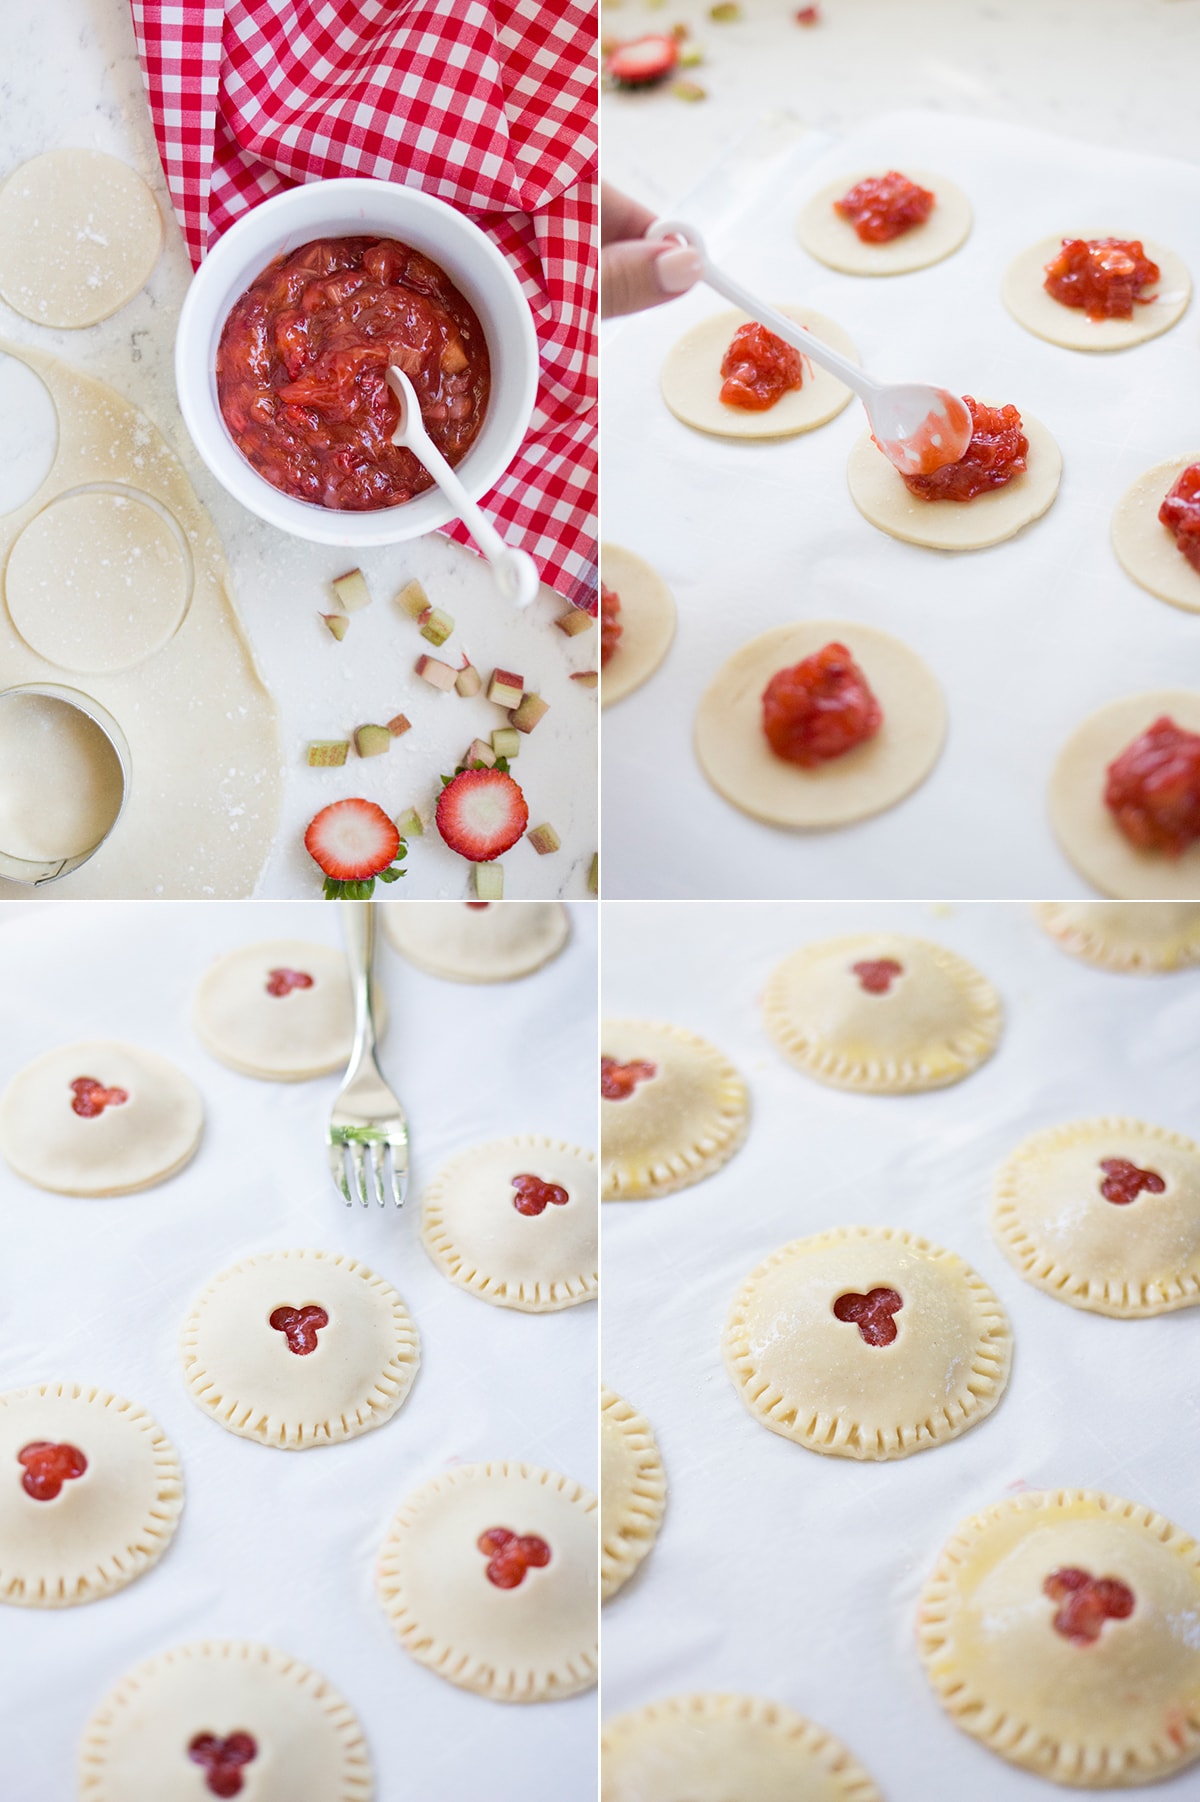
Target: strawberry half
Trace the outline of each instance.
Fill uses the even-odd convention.
[[[608,57],[607,72],[613,81],[624,87],[630,88],[650,85],[661,80],[675,68],[679,54],[678,42],[672,37],[662,34],[652,33],[616,46]]]
[[[393,866],[406,855],[407,847],[392,819],[375,803],[357,797],[326,805],[311,821],[305,833],[304,846],[325,875],[324,891],[327,898],[368,899],[373,892],[376,878],[391,883],[406,873]]]
[[[528,824],[528,809],[520,786],[502,769],[478,767],[460,770],[444,787],[436,805],[436,823],[443,840],[454,851],[474,863],[490,862],[499,857],[520,839]]]

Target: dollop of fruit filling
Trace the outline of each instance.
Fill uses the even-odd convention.
[[[248,1732],[237,1731],[224,1738],[211,1732],[198,1734],[188,1745],[188,1759],[204,1769],[206,1786],[210,1793],[220,1798],[231,1798],[241,1793],[244,1785],[243,1770],[257,1758],[258,1747],[254,1739]]]
[[[1178,549],[1200,574],[1200,464],[1193,464],[1183,470],[1163,501],[1158,514],[1159,521],[1172,532]]]
[[[295,990],[309,989],[314,986],[314,979],[310,974],[285,968],[269,970],[266,991],[271,997],[285,997]]]
[[[496,1527],[484,1532],[477,1541],[477,1549],[489,1559],[485,1573],[491,1584],[502,1589],[511,1589],[521,1586],[528,1569],[547,1567],[551,1560],[551,1551],[547,1543],[536,1535],[519,1536],[508,1528]]]
[[[70,1444],[38,1441],[29,1443],[18,1452],[18,1461],[23,1468],[22,1486],[26,1494],[38,1501],[51,1501],[58,1497],[65,1481],[79,1479],[88,1468],[86,1456],[78,1449]]]
[[[723,381],[719,397],[723,404],[747,411],[765,411],[777,404],[786,392],[801,389],[803,378],[803,358],[796,349],[758,323],[751,320],[738,329],[722,360],[720,371]]]
[[[477,901],[473,902],[467,902],[463,904],[468,910],[475,911],[485,911],[490,907],[491,903],[484,901],[482,902]]]
[[[864,1294],[849,1291],[837,1298],[833,1305],[833,1312],[838,1321],[855,1324],[863,1341],[870,1346],[881,1347],[893,1344],[899,1332],[893,1317],[904,1305],[900,1293],[888,1287],[877,1287]]]
[[[1106,1200],[1117,1205],[1127,1205],[1135,1201],[1143,1190],[1154,1195],[1164,1193],[1166,1185],[1164,1179],[1155,1171],[1140,1168],[1128,1160],[1119,1157],[1102,1159],[1099,1166],[1104,1175],[1099,1190]]]
[[[1160,268],[1144,254],[1142,242],[1107,238],[1094,240],[1064,239],[1060,253],[1046,266],[1045,291],[1065,306],[1085,311],[1093,322],[1109,318],[1132,318],[1135,304],[1147,304],[1155,297],[1141,295],[1141,289],[1160,280]]]
[[[1177,726],[1168,716],[1161,716],[1108,766],[1104,800],[1119,828],[1134,847],[1178,858],[1200,837],[1200,736]]]
[[[70,1086],[73,1096],[71,1107],[76,1114],[84,1118],[95,1118],[101,1116],[107,1107],[123,1105],[129,1101],[129,1091],[119,1087],[108,1088],[92,1077],[81,1077],[72,1081]]]
[[[630,1097],[640,1083],[653,1079],[657,1073],[657,1066],[652,1062],[642,1060],[622,1064],[612,1057],[604,1056],[601,1060],[601,1094],[604,1099],[619,1101]]]
[[[328,1312],[318,1305],[308,1304],[298,1308],[285,1305],[275,1309],[269,1317],[269,1326],[284,1335],[290,1352],[299,1356],[307,1355],[318,1349],[318,1332],[329,1324]]]
[[[601,583],[601,668],[605,667],[617,649],[624,630],[619,618],[621,607],[619,595],[612,589]]]
[[[927,220],[935,203],[935,194],[915,183],[898,171],[892,170],[879,177],[865,177],[840,199],[833,202],[835,212],[853,226],[860,240],[866,243],[884,243],[892,240]]]
[[[1126,1619],[1134,1612],[1135,1600],[1132,1590],[1121,1581],[1110,1577],[1095,1578],[1083,1568],[1068,1567],[1052,1572],[1043,1582],[1043,1591],[1048,1598],[1059,1605],[1053,1619],[1053,1629],[1079,1647],[1092,1644],[1099,1640],[1106,1619]]]
[[[517,1212],[528,1217],[536,1217],[542,1214],[548,1205],[563,1206],[569,1202],[568,1190],[557,1184],[549,1184],[532,1174],[523,1174],[512,1177],[512,1186],[515,1191],[513,1205]]]
[[[1008,403],[1000,407],[987,406],[968,396],[963,396],[972,419],[972,438],[962,458],[929,474],[907,474],[902,477],[910,493],[922,499],[964,502],[1005,485],[1026,468],[1029,447],[1018,408]]]
[[[804,768],[815,767],[847,753],[873,737],[882,725],[883,711],[847,647],[833,641],[792,667],[775,672],[762,694],[763,729],[772,751],[780,758]]]
[[[889,993],[892,982],[903,973],[903,966],[896,960],[889,957],[875,960],[861,960],[850,967],[859,980],[861,988],[867,993],[880,995]]]

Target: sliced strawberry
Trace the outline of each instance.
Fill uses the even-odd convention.
[[[521,789],[511,776],[498,768],[475,768],[461,770],[445,785],[436,805],[436,823],[443,839],[450,848],[473,863],[489,862],[500,856],[519,840],[528,825],[528,809]]]
[[[678,42],[671,36],[654,33],[617,45],[608,58],[607,67],[610,77],[622,86],[633,87],[648,85],[663,79],[677,64],[679,52]]]
[[[404,857],[407,848],[392,820],[377,804],[358,797],[325,806],[311,821],[304,836],[305,847],[325,875],[325,893],[328,898],[366,899],[372,894],[376,877],[390,883],[405,873],[391,866]]]

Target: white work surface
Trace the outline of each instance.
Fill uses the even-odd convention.
[[[746,1145],[710,1180],[660,1200],[605,1205],[604,1380],[646,1414],[659,1439],[669,1483],[664,1531],[638,1576],[602,1611],[605,1718],[669,1695],[704,1688],[756,1693],[791,1705],[841,1736],[873,1774],[888,1802],[1046,1802],[1063,1791],[1002,1762],[952,1725],[927,1684],[912,1641],[917,1594],[943,1544],[960,1519],[1024,1487],[1089,1486],[1151,1504],[1192,1533],[1200,1533],[1200,1456],[1195,1374],[1200,1315],[1191,1309],[1147,1321],[1112,1320],[1069,1308],[1023,1282],[992,1239],[987,1220],[992,1172],[1026,1134],[1061,1121],[1122,1112],[1196,1136],[1200,1130],[1200,970],[1155,979],[1109,974],[1065,956],[1022,906],[711,904],[682,909],[610,904],[604,916],[604,1013],[673,1021],[712,1039],[747,1078],[753,1111]],[[961,1254],[998,1293],[1015,1331],[1011,1382],[996,1411],[961,1437],[902,1461],[864,1464],[815,1454],[763,1429],[746,1409],[723,1368],[719,1338],[735,1287],[776,1246],[841,1223],[906,1227]],[[972,960],[999,989],[1007,1019],[998,1054],[959,1086],[918,1097],[870,1097],[825,1088],[789,1066],[766,1035],[758,1005],[769,971],[807,941],[880,926],[931,937]],[[1195,1797],[1196,1770],[1172,1784],[1126,1794]]]
[[[528,1708],[496,1704],[454,1688],[403,1653],[374,1594],[373,1565],[393,1511],[408,1492],[455,1461],[515,1458],[563,1471],[595,1489],[595,1308],[589,1304],[541,1317],[493,1307],[445,1281],[419,1245],[419,1196],[444,1159],[460,1147],[530,1130],[592,1146],[595,1132],[595,914],[576,907],[566,952],[522,982],[478,987],[444,982],[415,970],[381,942],[376,968],[392,1014],[380,1061],[408,1109],[412,1146],[411,1197],[403,1213],[345,1209],[329,1178],[323,1133],[338,1077],[285,1086],[245,1079],[209,1058],[188,1026],[192,990],[214,957],[238,945],[280,935],[337,942],[337,911],[320,904],[177,905],[5,909],[0,931],[0,1088],[35,1055],[73,1039],[112,1035],[166,1053],[194,1078],[206,1102],[205,1135],[195,1162],[164,1186],[121,1199],[76,1201],[36,1191],[0,1164],[0,1390],[63,1377],[111,1389],[147,1406],[180,1452],[187,1494],[180,1530],[161,1563],[115,1597],[56,1612],[0,1605],[5,1802],[64,1802],[75,1793],[75,1754],[86,1718],[125,1670],[159,1651],[206,1636],[266,1640],[324,1672],[356,1710],[370,1746],[379,1802],[551,1802],[595,1798],[595,1694]],[[195,1295],[217,1271],[254,1252],[306,1246],[349,1252],[396,1284],[421,1334],[422,1364],[406,1406],[387,1425],[343,1445],[289,1454],[230,1435],[193,1404],[182,1377],[176,1336]]]
[[[594,632],[568,640],[551,623],[567,604],[547,588],[523,615],[499,598],[485,562],[439,535],[363,552],[302,543],[257,519],[222,489],[194,452],[176,402],[173,367],[175,326],[192,271],[166,190],[144,94],[128,0],[51,0],[47,5],[5,7],[5,91],[0,116],[0,183],[20,163],[51,148],[78,146],[106,151],[135,168],[154,190],[164,219],[164,249],[145,289],[112,317],[93,328],[61,331],[38,327],[0,302],[0,338],[41,349],[106,382],[149,416],[180,457],[226,548],[235,599],[269,689],[279,705],[286,781],[279,831],[255,892],[264,897],[319,895],[321,876],[301,845],[305,825],[320,806],[359,793],[397,814],[414,805],[425,814],[470,741],[508,720],[486,701],[442,696],[412,673],[422,651],[457,662],[464,647],[486,678],[496,664],[517,671],[551,703],[551,711],[524,744],[513,774],[524,786],[533,825],[550,821],[563,843],[559,853],[542,857],[522,841],[504,859],[507,897],[586,896],[588,868],[596,846],[596,694],[569,680],[569,671],[596,667],[598,648]],[[45,471],[54,439],[53,415],[29,406],[0,356],[0,512],[17,506],[33,492],[31,472]],[[414,728],[387,756],[334,769],[309,769],[305,760],[309,741],[346,738],[360,723],[384,722],[404,711]],[[404,893],[427,898],[467,895],[471,872],[430,827],[410,852]],[[375,600],[338,645],[317,616],[336,607],[328,581],[360,562]],[[391,603],[399,587],[416,577],[458,628],[442,654]],[[69,880],[41,891],[46,898],[71,894]],[[212,757],[220,760],[220,723],[213,721]],[[86,677],[65,679],[86,689]]]

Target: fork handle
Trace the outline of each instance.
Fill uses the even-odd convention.
[[[376,927],[374,903],[370,901],[344,900],[340,903],[342,924],[353,990],[355,1010],[355,1040],[347,1074],[348,1079],[368,1057],[373,1059],[376,1039],[371,979]]]

